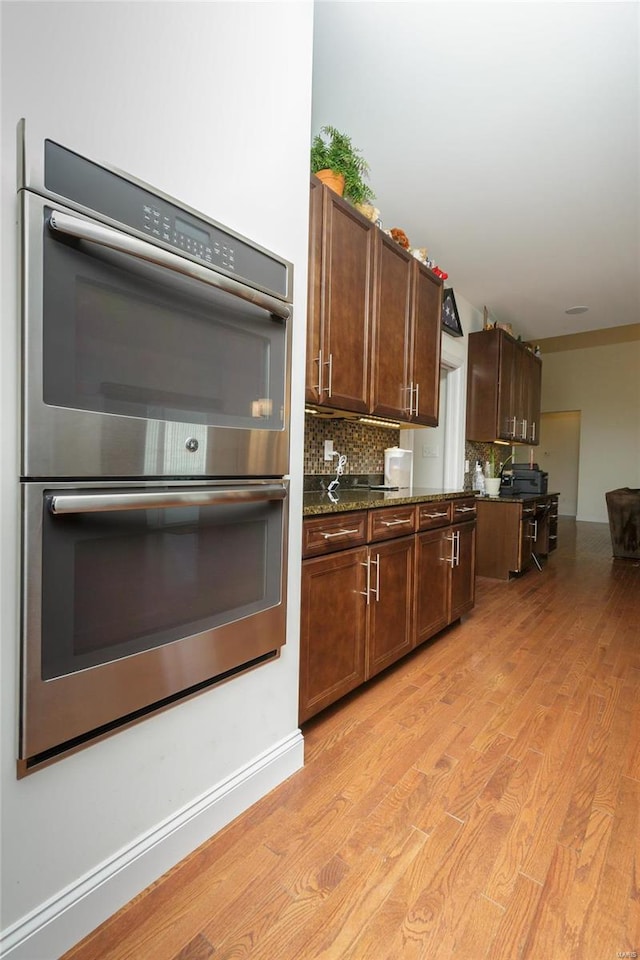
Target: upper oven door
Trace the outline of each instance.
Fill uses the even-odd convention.
[[[23,477],[54,477],[281,476],[288,472],[288,395],[289,305],[122,229],[103,218],[95,219],[23,190],[21,204],[23,247]]]

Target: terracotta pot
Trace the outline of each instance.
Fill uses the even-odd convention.
[[[319,170],[315,175],[328,187],[342,197],[344,189],[345,179],[343,174],[336,173],[330,169]]]

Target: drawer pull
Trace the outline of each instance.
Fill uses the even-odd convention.
[[[534,513],[534,509],[532,508],[523,508],[522,513],[525,514],[530,514]]]
[[[412,518],[408,518],[404,519],[397,519],[392,521],[388,521],[382,520],[380,521],[383,526],[390,527],[395,525],[402,524],[412,523]]]
[[[360,533],[358,529],[351,529],[349,530],[345,529],[332,533],[321,532],[321,536],[326,539],[330,539],[336,537],[340,537],[352,534]]]
[[[434,519],[442,517],[445,517],[449,514],[446,512],[437,512],[435,513],[426,514],[423,516],[430,519]]]
[[[551,540],[557,540],[557,535],[551,535],[550,533],[549,538]]]
[[[460,507],[455,507],[455,512],[460,513],[474,512],[475,514],[475,507],[471,507],[464,506]]]

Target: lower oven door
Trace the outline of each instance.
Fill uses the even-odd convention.
[[[24,534],[23,569],[23,675],[20,757],[26,770],[165,705],[276,656],[285,641],[285,590],[287,503],[287,481],[249,481],[235,483],[137,484],[23,484]]]

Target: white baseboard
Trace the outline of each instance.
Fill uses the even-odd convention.
[[[137,839],[126,848],[82,877],[3,932],[0,938],[0,956],[5,960],[53,960],[69,949],[151,883],[267,793],[304,765],[302,733],[296,730],[227,780],[219,784]]]

